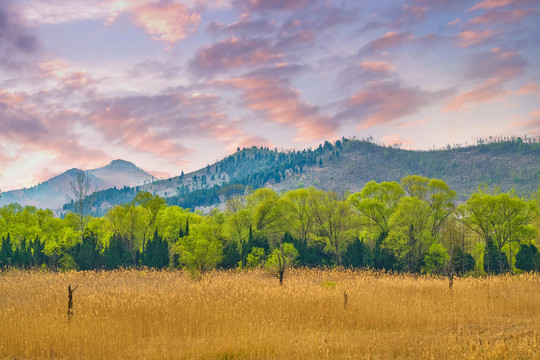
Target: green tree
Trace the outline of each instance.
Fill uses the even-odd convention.
[[[153,227],[157,222],[159,213],[166,205],[166,201],[162,198],[157,195],[153,195],[149,192],[139,192],[136,196],[134,200],[135,204],[139,205],[143,210],[144,215],[142,221],[144,221],[144,225],[142,233],[142,252],[144,255],[146,243],[146,239],[149,233],[156,231]]]
[[[157,268],[161,269],[167,267],[169,264],[169,249],[167,241],[159,235],[157,229],[154,233],[153,238],[148,241],[148,245],[145,252],[144,251],[142,259],[143,261],[143,265],[153,268]]]
[[[375,231],[376,235],[389,232],[389,219],[398,204],[400,199],[404,196],[405,192],[403,188],[396,182],[384,182],[378,183],[371,181],[364,186],[361,192],[352,194],[349,199],[355,210],[357,210],[368,225],[376,229]]]
[[[198,224],[193,225],[190,230],[190,234],[180,239],[176,246],[176,251],[180,256],[180,261],[186,269],[192,273],[194,277],[200,277],[205,272],[216,267],[223,257],[223,248],[222,244],[219,224],[213,224],[208,219]]]
[[[330,254],[333,258],[335,265],[341,265],[342,255],[346,250],[348,244],[354,237],[354,231],[353,216],[351,206],[345,197],[333,192],[326,192],[320,191],[317,196],[313,210],[315,230],[316,235],[314,236],[315,240],[322,241],[325,245],[325,251]]]
[[[512,253],[513,247],[521,242],[532,239],[536,234],[536,230],[533,225],[538,209],[533,201],[526,201],[516,196],[514,192],[504,193],[497,189],[490,193],[485,189],[480,189],[472,194],[467,201],[458,208],[458,213],[463,223],[470,229],[481,236],[486,242],[486,248],[489,241],[492,241],[497,250],[498,255],[499,273],[503,272],[505,265],[506,257],[503,250],[506,246],[510,255],[510,261],[512,261]]]
[[[0,266],[5,267],[3,268],[8,267],[12,265],[13,263],[13,249],[9,233],[8,233],[6,237],[2,237],[2,242],[0,250]]]
[[[126,204],[113,207],[107,212],[106,217],[108,219],[112,232],[118,235],[117,240],[125,242],[124,248],[128,250],[131,256],[133,266],[137,266],[137,261],[142,242],[145,225],[142,220],[144,214],[141,208],[132,204]]]
[[[389,220],[390,232],[388,236],[384,241],[384,246],[393,252],[396,257],[405,271],[415,272],[419,272],[425,255],[434,241],[431,231],[432,227],[431,209],[427,203],[415,197],[408,197],[401,198],[396,209]]]
[[[516,255],[516,262],[515,264],[518,269],[525,271],[540,271],[540,254],[537,248],[532,244],[526,245],[528,244],[522,244],[519,251]]]
[[[297,250],[292,243],[280,243],[280,247],[275,249],[269,256],[265,264],[265,269],[272,275],[278,277],[280,285],[284,284],[283,283],[284,276],[286,269],[287,269],[294,265],[299,255]]]
[[[97,269],[103,266],[103,259],[101,254],[101,250],[97,234],[91,231],[85,231],[82,241],[74,246],[72,253],[73,258],[79,270],[90,270]]]
[[[106,268],[110,269],[125,268],[130,267],[133,263],[131,252],[126,246],[129,243],[125,240],[121,239],[122,235],[117,233],[114,233],[109,242],[109,246],[105,250],[103,255]]]

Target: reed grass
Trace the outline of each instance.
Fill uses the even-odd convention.
[[[540,276],[536,274],[479,278],[457,278],[451,291],[445,278],[387,274],[368,271],[297,269],[286,274],[284,285],[260,271],[212,272],[197,282],[181,271],[124,270],[120,271],[49,273],[10,270],[0,273],[0,358],[13,359],[325,359],[540,359]],[[79,286],[73,295],[73,318],[67,322],[67,285]],[[344,293],[348,295],[344,307]]]

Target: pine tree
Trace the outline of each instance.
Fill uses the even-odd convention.
[[[10,238],[10,234],[8,232],[7,237],[3,237],[2,240],[2,244],[0,250],[0,266],[6,268],[4,267],[12,266],[13,264],[13,250]]]

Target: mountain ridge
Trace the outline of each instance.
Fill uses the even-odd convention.
[[[406,150],[393,146],[383,146],[370,140],[342,139],[331,143],[327,141],[314,149],[281,151],[264,147],[245,148],[232,154],[213,164],[187,174],[157,181],[134,188],[104,190],[94,193],[92,201],[96,215],[103,215],[110,206],[131,202],[138,191],[148,191],[166,198],[169,204],[206,211],[225,201],[228,197],[245,194],[255,187],[268,187],[280,192],[297,188],[313,186],[320,189],[344,192],[359,192],[368,181],[399,181],[405,176],[415,174],[443,180],[464,200],[481,185],[498,186],[504,191],[514,188],[518,193],[528,196],[540,186],[540,143],[535,140],[523,141],[520,137],[469,146],[434,150]],[[63,211],[70,211],[70,206],[66,203]]]
[[[49,208],[53,210],[60,209],[69,199],[71,192],[70,184],[75,178],[76,173],[83,170],[76,168],[72,168],[68,170],[32,187],[3,192],[0,198],[0,206],[15,202],[21,205],[31,205],[40,208]],[[154,177],[138,167],[134,164],[125,160],[117,159],[102,167],[85,171],[90,179],[90,192],[93,192],[115,187],[134,186],[140,185],[152,181]]]

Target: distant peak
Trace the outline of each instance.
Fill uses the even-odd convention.
[[[128,161],[120,159],[117,159],[112,161],[105,167],[110,168],[137,168],[136,165]]]

